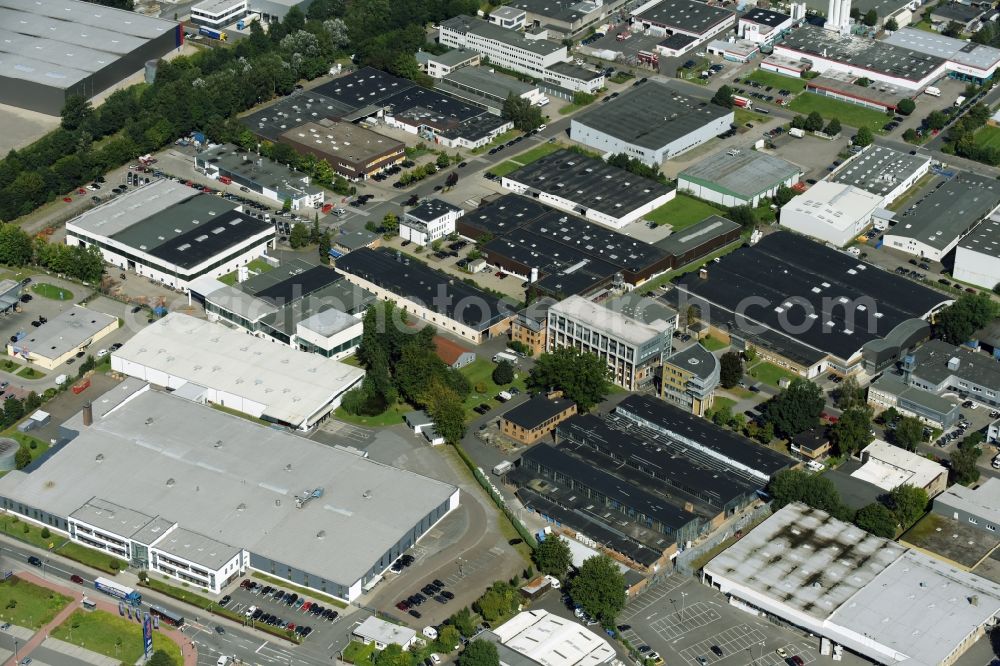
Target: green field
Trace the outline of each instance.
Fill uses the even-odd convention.
[[[79,544],[68,541],[57,549],[58,554],[103,572],[114,575],[121,569],[124,564],[120,560],[100,551],[83,546]],[[113,561],[115,565],[122,565],[120,566],[112,566]]]
[[[2,515],[0,519],[0,531],[7,535],[43,549],[53,549],[63,544],[67,539],[59,535],[50,533],[49,537],[42,537],[41,528],[33,524],[27,523],[11,515]]]
[[[51,621],[65,605],[71,602],[70,598],[16,577],[11,577],[0,583],[0,620],[32,629],[38,629]]]
[[[716,395],[713,401],[713,405],[712,410],[715,411],[721,410],[727,408],[731,410],[736,405],[736,401],[730,398]]]
[[[806,84],[806,80],[758,69],[751,74],[748,78],[753,81],[765,86],[773,86],[772,95],[776,90],[785,89],[794,93],[799,93],[805,90]]]
[[[47,283],[37,283],[32,286],[32,292],[39,296],[55,300],[73,300],[73,293],[67,289],[63,288]]]
[[[674,199],[646,215],[645,219],[654,222],[658,225],[670,224],[674,233],[705,219],[706,217],[720,213],[719,209],[706,202],[684,194],[678,193]]]
[[[522,153],[494,167],[491,172],[498,176],[504,176],[516,170],[521,167],[540,159],[565,147],[557,143],[544,143]]]
[[[887,114],[813,93],[803,93],[793,100],[786,108],[803,115],[807,115],[817,110],[824,119],[838,118],[843,125],[856,128],[867,127],[873,131],[881,133],[881,129],[887,121]]]
[[[78,610],[52,632],[52,636],[59,639],[119,660],[125,664],[136,664],[142,656],[142,627],[139,623],[102,611],[87,612]],[[162,650],[168,654],[175,664],[183,664],[183,658],[179,646],[159,632],[153,631],[153,650]]]
[[[246,265],[252,275],[255,273],[261,273],[269,271],[273,268],[268,262],[260,259],[254,259]],[[220,281],[228,285],[232,285],[236,283],[238,275],[238,271],[234,271],[219,278]]]
[[[477,358],[477,360],[460,370],[461,374],[465,375],[473,389],[465,401],[465,407],[469,418],[478,417],[471,409],[482,403],[487,403],[492,406],[496,406],[495,396],[500,392],[514,386],[523,392],[526,390],[525,381],[528,373],[520,370],[516,365],[514,369],[516,378],[512,384],[501,386],[494,383],[491,376],[495,365],[489,358]],[[485,390],[480,393],[475,390],[480,383]]]
[[[712,352],[727,348],[729,345],[711,336],[706,337],[701,339],[700,342],[705,348]]]
[[[978,130],[974,136],[975,145],[986,148],[1000,148],[1000,128],[991,126],[987,126]]]
[[[778,387],[780,379],[785,378],[792,379],[798,375],[765,361],[763,361],[751,367],[747,374],[753,378],[774,387]]]
[[[357,641],[352,641],[342,650],[342,658],[345,662],[363,666],[371,663],[375,648],[374,644],[367,644]]]
[[[745,126],[746,122],[757,123],[764,123],[769,119],[764,115],[742,108],[734,108],[734,123],[739,126]]]
[[[373,416],[366,416],[354,415],[347,412],[342,407],[338,407],[333,415],[338,419],[348,423],[369,427],[384,427],[403,423],[403,415],[415,410],[415,408],[405,403],[398,403],[381,414]]]

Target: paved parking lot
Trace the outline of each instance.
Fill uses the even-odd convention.
[[[310,641],[321,641],[334,631],[330,628],[343,620],[342,609],[327,602],[322,601],[316,602],[315,598],[306,596],[306,601],[317,603],[322,607],[332,609],[338,613],[338,617],[332,621],[303,611],[299,608],[275,601],[271,594],[266,595],[261,593],[261,588],[251,591],[238,587],[230,593],[232,600],[226,607],[235,612],[245,613],[247,609],[254,606],[287,622],[294,623],[298,626],[309,626],[314,630],[306,640]],[[265,581],[254,579],[255,582],[265,586],[275,587]]]

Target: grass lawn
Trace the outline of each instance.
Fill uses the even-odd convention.
[[[652,221],[659,225],[670,224],[674,233],[703,220],[708,216],[720,213],[719,209],[708,203],[685,194],[678,193],[674,199],[646,215],[645,219]]]
[[[25,366],[15,374],[20,377],[27,379],[39,379],[45,376],[46,373],[40,371],[34,368],[29,366]]]
[[[618,71],[609,79],[611,83],[621,84],[625,83],[635,78],[633,74],[627,73],[629,72]]]
[[[360,362],[356,356],[356,355],[352,354],[352,355],[341,360],[340,362],[353,367],[362,367]]]
[[[273,268],[269,263],[260,259],[254,259],[246,265],[251,274],[267,272]],[[238,271],[234,271],[219,278],[219,281],[231,286],[236,283],[238,275]]]
[[[762,361],[749,369],[748,373],[751,377],[774,387],[778,387],[781,378],[787,378],[791,380],[797,376],[793,373],[766,361]]]
[[[0,583],[0,620],[32,629],[38,629],[51,621],[60,610],[73,600],[69,598],[45,588],[13,576]]]
[[[7,372],[15,372],[22,367],[20,364],[16,363],[9,359],[4,359],[0,365],[0,369]]]
[[[712,352],[727,348],[729,345],[711,336],[708,336],[700,340],[700,343],[707,349]]]
[[[52,632],[51,636],[119,660],[125,664],[135,664],[142,656],[143,648],[141,624],[103,611],[86,612],[78,609],[69,618]],[[183,659],[180,647],[160,632],[153,630],[153,650],[164,650],[175,664],[183,664]]]
[[[41,536],[41,528],[33,524],[29,524],[10,515],[0,516],[0,529],[6,535],[26,542],[39,548],[48,549],[56,548],[64,543],[67,539],[57,534],[51,534],[47,539]]]
[[[734,108],[734,124],[741,127],[745,126],[746,122],[755,123],[765,123],[768,119],[765,115],[742,108]]]
[[[111,565],[112,561],[124,566],[121,561],[105,553],[68,541],[55,550],[61,555],[95,569],[113,575],[117,573],[121,567],[116,568]]]
[[[719,389],[736,396],[740,399],[745,399],[753,397],[755,394],[747,389],[741,387],[737,385],[731,388],[725,389]]]
[[[39,296],[55,300],[72,300],[73,296],[72,292],[66,289],[47,283],[35,283],[32,287],[32,291]]]
[[[4,437],[11,438],[28,448],[33,460],[45,453],[49,447],[49,443],[45,441],[17,431],[16,425],[10,427],[6,432],[0,433]]]
[[[471,409],[483,402],[493,405],[500,404],[495,402],[494,398],[499,392],[514,386],[524,393],[526,389],[525,382],[527,373],[515,366],[514,370],[516,378],[512,384],[504,386],[497,385],[492,379],[492,374],[495,364],[488,358],[477,358],[477,360],[460,370],[466,377],[473,388],[465,402],[465,407],[470,418],[479,416]],[[477,385],[486,390],[480,392],[475,391]]]
[[[746,78],[766,86],[771,86],[776,90],[784,89],[796,93],[804,91],[806,87],[806,80],[759,69]]]
[[[506,161],[499,164],[490,171],[498,176],[505,176],[523,166],[538,160],[545,156],[562,149],[564,146],[557,143],[544,143],[522,153]]]
[[[338,407],[334,414],[336,418],[345,422],[357,425],[369,427],[384,427],[403,423],[403,415],[416,409],[407,403],[398,403],[381,414],[373,416],[360,416],[351,414],[345,411],[342,407]]]
[[[818,111],[823,118],[828,120],[835,117],[844,125],[856,128],[867,127],[877,133],[882,133],[882,128],[888,120],[887,114],[813,93],[802,93],[787,106],[791,110],[803,115],[807,115],[814,111]]]
[[[374,644],[367,645],[358,641],[351,641],[342,652],[342,658],[345,662],[362,665],[371,663],[375,648]]]
[[[991,126],[987,126],[978,130],[974,136],[974,141],[977,146],[993,148],[1000,148],[1000,128]]]
[[[283,589],[292,591],[304,596],[321,601],[325,604],[329,604],[342,608],[346,608],[347,604],[341,601],[313,590],[300,587],[277,578],[272,577],[259,572],[254,572],[251,576],[266,581]]]
[[[712,409],[716,411],[726,408],[731,409],[736,405],[737,401],[726,397],[717,395],[714,399]]]

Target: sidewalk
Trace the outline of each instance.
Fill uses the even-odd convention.
[[[35,584],[53,590],[69,597],[74,600],[63,609],[50,623],[39,629],[31,639],[18,651],[18,659],[22,659],[45,640],[53,629],[61,624],[74,611],[80,608],[78,593],[73,590],[62,586],[29,572],[19,572],[16,576]],[[179,631],[171,628],[161,623],[159,629],[155,630],[179,645],[184,659],[184,666],[197,666],[197,650],[190,638]],[[98,609],[114,615],[118,614],[118,604],[98,598],[91,598],[97,605]],[[16,666],[17,661],[12,658],[5,662],[3,666]]]

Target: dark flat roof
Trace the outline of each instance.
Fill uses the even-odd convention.
[[[937,292],[836,250],[789,232],[776,232],[766,236],[755,245],[738,249],[707,267],[708,276],[704,280],[695,272],[679,279],[677,289],[707,300],[709,309],[722,308],[727,318],[742,308],[747,326],[757,324],[846,361],[854,356],[868,342],[884,338],[904,321],[922,318],[948,298]],[[783,333],[790,324],[806,330],[792,334]],[[761,304],[745,307],[752,296]]]
[[[353,111],[352,107],[327,97],[314,90],[298,91],[248,115],[240,119],[240,122],[255,134],[275,141],[286,132],[310,122],[317,122],[321,120],[338,120],[350,115]]]
[[[727,459],[769,477],[781,470],[793,465],[795,461],[783,454],[758,444],[746,438],[721,428],[704,419],[695,416],[661,400],[643,395],[632,394],[619,404],[614,412],[627,418],[638,417],[641,421],[695,443],[704,448],[713,451]]]
[[[310,93],[320,95],[332,100],[342,107],[351,111],[356,111],[372,105],[379,105],[383,100],[400,91],[416,87],[413,82],[370,67],[362,67],[356,71],[330,81],[311,90]]]
[[[789,15],[769,10],[754,7],[749,10],[739,19],[769,26],[773,28],[787,21],[791,18]]]
[[[522,462],[529,460],[553,472],[571,479],[603,495],[610,500],[619,502],[622,506],[632,509],[658,521],[672,531],[676,531],[700,520],[697,515],[669,502],[664,498],[657,497],[565,453],[547,444],[536,444],[522,454]]]
[[[681,257],[689,251],[710,241],[740,229],[740,225],[726,218],[716,215],[711,215],[704,220],[670,235],[654,244],[674,256]]]
[[[387,249],[360,248],[336,260],[337,269],[349,273],[446,316],[474,329],[482,331],[504,318],[514,314],[497,297],[418,262],[401,256]]]
[[[280,306],[299,299],[343,279],[337,272],[325,266],[313,266],[301,272],[286,273],[282,279],[257,289],[252,286],[245,286],[244,290],[251,294],[276,306]],[[269,271],[257,277],[267,276],[274,271]]]
[[[501,418],[525,429],[532,430],[540,426],[549,419],[563,412],[574,403],[570,400],[562,398],[549,399],[544,394],[539,394],[503,414]]]
[[[733,114],[732,110],[678,93],[665,84],[658,81],[650,81],[630,89],[619,97],[607,103],[597,105],[575,117],[572,121],[610,135],[624,142],[635,144],[648,149],[658,150],[720,118]]]
[[[678,29],[691,33],[702,34],[709,31],[714,27],[734,16],[733,12],[725,8],[712,6],[697,0],[664,0],[634,17],[639,20],[666,27]]]
[[[449,127],[440,131],[441,135],[451,139],[459,138],[463,138],[469,141],[476,141],[483,137],[487,136],[508,122],[502,118],[487,113],[466,120],[453,127]]]
[[[564,198],[576,204],[616,218],[622,217],[634,210],[668,194],[673,189],[652,179],[637,176],[617,167],[612,166],[600,159],[581,155],[573,151],[562,149],[524,166],[507,175],[507,179],[520,183],[530,188]]]
[[[482,233],[489,233],[496,237],[503,235],[514,229],[522,227],[530,221],[551,210],[547,207],[532,200],[515,194],[506,194],[493,201],[480,207],[475,210],[467,213],[460,219],[459,224],[472,227]]]
[[[938,250],[942,250],[968,231],[1000,205],[1000,183],[996,179],[961,171],[956,176],[941,183],[932,191],[904,210],[896,213],[895,219],[898,223],[886,231],[886,235],[912,238]]]
[[[185,268],[191,268],[205,261],[245,242],[254,236],[274,228],[271,224],[253,218],[246,214],[231,209],[219,215],[200,227],[191,228],[178,235],[173,236],[162,243],[144,251],[166,262]]]
[[[697,38],[683,33],[674,33],[658,43],[658,45],[668,49],[676,50],[681,49],[694,42],[698,39]]]
[[[488,113],[481,107],[475,106],[448,94],[439,91],[417,86],[412,86],[398,91],[380,101],[378,105],[391,109],[395,117],[404,118],[414,123],[426,124],[438,128],[456,128],[473,118]]]

